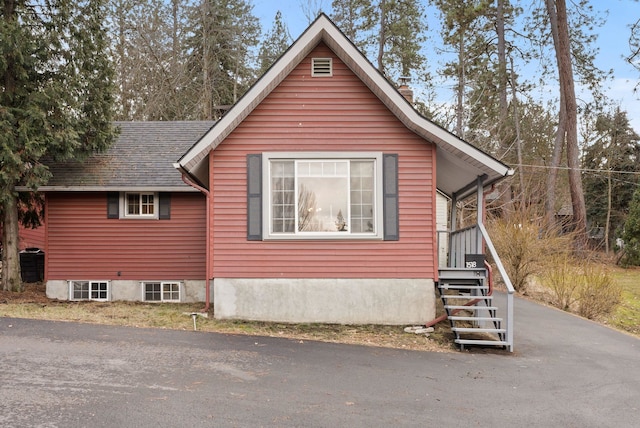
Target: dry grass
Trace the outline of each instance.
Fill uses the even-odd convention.
[[[140,302],[103,302],[85,301],[77,302],[50,300],[45,295],[44,284],[26,284],[24,293],[0,292],[0,317],[8,317],[77,322],[124,326],[158,328],[181,330],[193,330],[193,318],[188,314],[202,310],[203,304],[155,304]],[[449,325],[445,322],[436,326],[436,331],[428,337],[404,332],[403,326],[361,325],[293,324],[237,321],[223,321],[198,316],[196,322],[198,331],[288,338],[298,340],[311,340],[434,352],[447,352],[455,350],[451,341]]]

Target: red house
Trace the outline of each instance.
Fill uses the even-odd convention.
[[[409,324],[422,323],[435,317],[435,286],[448,282],[440,278],[460,277],[464,254],[481,252],[483,225],[450,236],[447,269],[439,269],[436,212],[438,191],[456,201],[476,194],[480,203],[483,190],[512,172],[508,167],[421,116],[403,96],[371,64],[325,15],[320,16],[250,90],[217,123],[201,122],[120,123],[121,135],[110,151],[83,164],[54,166],[51,183],[40,190],[46,192],[46,274],[48,296],[63,299],[204,301],[212,304],[215,317],[290,322]]]

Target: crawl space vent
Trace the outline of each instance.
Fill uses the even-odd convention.
[[[332,58],[312,58],[312,77],[332,77]]]

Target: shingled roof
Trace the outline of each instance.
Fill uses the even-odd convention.
[[[95,155],[83,162],[73,161],[49,165],[52,177],[47,185],[40,188],[41,191],[91,191],[120,190],[188,191],[195,190],[184,183],[179,172],[173,167],[173,163],[195,144],[213,125],[214,121],[175,121],[169,122],[152,121],[148,122],[115,122],[120,131],[118,138],[106,152]]]

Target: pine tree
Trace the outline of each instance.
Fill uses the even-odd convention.
[[[640,186],[635,191],[630,205],[629,214],[625,222],[623,235],[622,235],[624,243],[624,255],[621,261],[624,266],[640,266]]]
[[[0,197],[3,228],[3,267],[2,282],[4,290],[21,291],[18,251],[18,197],[15,188],[21,186],[36,189],[47,182],[50,174],[43,160],[81,159],[86,155],[105,148],[111,143],[115,133],[112,127],[113,73],[107,53],[107,40],[104,26],[105,6],[104,1],[94,0],[73,1],[63,0],[55,2],[43,1],[5,0],[0,8],[0,79],[2,86],[0,93]]]
[[[287,26],[282,20],[282,15],[280,11],[277,11],[274,20],[273,26],[266,35],[260,49],[258,59],[260,68],[258,75],[262,75],[287,49],[291,43],[291,37]]]
[[[217,118],[245,92],[255,79],[255,73],[251,65],[251,50],[257,46],[260,29],[258,20],[252,13],[252,5],[246,0],[203,0],[190,9],[190,36],[184,45],[190,54],[188,65],[191,75],[191,93],[196,95],[198,109],[197,118],[208,120]]]
[[[350,40],[366,55],[371,50],[373,37],[373,30],[377,20],[374,6],[371,0],[332,0],[332,13],[331,18]]]
[[[605,249],[608,252],[615,230],[621,229],[627,214],[634,190],[638,185],[638,179],[634,173],[640,172],[640,166],[637,161],[640,157],[640,137],[632,128],[625,112],[618,108],[610,114],[600,114],[595,121],[596,134],[592,138],[596,141],[584,150],[583,165],[585,169],[584,178],[585,197],[588,217],[592,226],[604,227]]]

